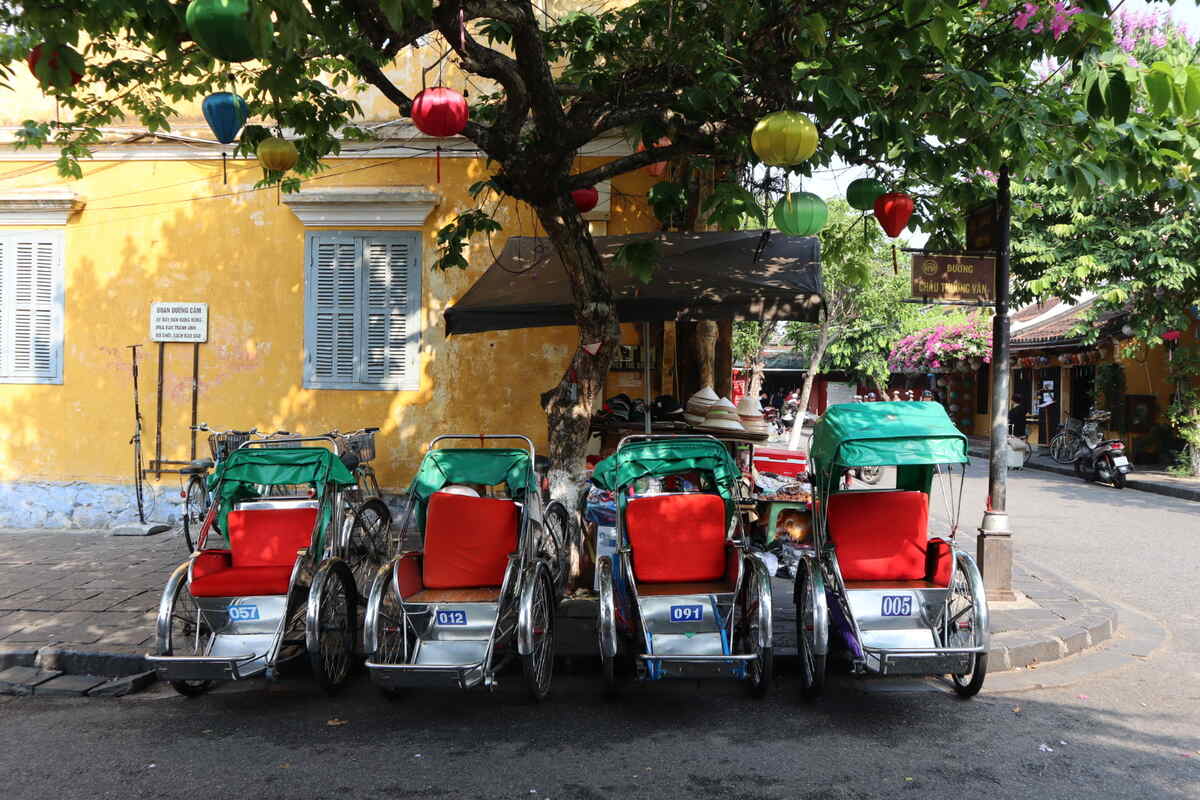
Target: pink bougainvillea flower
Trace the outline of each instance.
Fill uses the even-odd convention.
[[[1032,3],[1024,3],[1024,10],[1017,14],[1013,21],[1013,25],[1018,29],[1023,30],[1027,27],[1032,19],[1039,12],[1039,7]]]
[[[1054,39],[1058,40],[1069,30],[1072,24],[1071,17],[1079,13],[1082,9],[1074,8],[1069,8],[1060,0],[1054,4],[1055,14],[1051,22],[1050,28]]]

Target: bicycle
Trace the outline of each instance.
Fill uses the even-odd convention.
[[[1074,418],[1068,418],[1064,428],[1052,437],[1049,443],[1049,453],[1052,459],[1060,464],[1072,464],[1076,459],[1080,446],[1083,442],[1082,431],[1082,422]]]
[[[239,448],[258,433],[257,429],[243,430],[214,430],[206,422],[193,426],[189,426],[189,430],[209,433],[208,441],[212,457],[194,460],[180,471],[180,475],[189,475],[186,488],[182,493],[184,499],[183,534],[189,553],[194,551],[193,531],[198,533],[214,500],[207,486],[207,477],[210,470],[214,469],[235,450]]]

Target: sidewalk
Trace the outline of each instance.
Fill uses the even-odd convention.
[[[172,569],[186,558],[186,549],[177,531],[146,537],[115,537],[105,531],[0,531],[0,693],[71,694],[117,694],[154,679],[142,656],[153,648],[156,612],[162,589]],[[1062,579],[1028,565],[1016,565],[1013,585],[1024,596],[1018,602],[991,605],[992,643],[990,670],[1001,671],[1059,659],[1110,638],[1117,625],[1116,611],[1099,599],[1085,594]],[[558,653],[584,660],[595,655],[594,600],[571,600],[563,605]],[[795,620],[790,581],[776,578],[775,582],[775,654],[785,660],[795,657]]]
[[[1146,470],[1135,465],[1134,470],[1127,477],[1126,488],[1187,500],[1200,501],[1200,478],[1187,478],[1179,477],[1163,471]],[[1044,453],[1036,452],[1025,467],[1070,476],[1075,476],[1073,465],[1060,465]],[[990,446],[988,440],[976,437],[969,437],[969,456],[988,459]]]

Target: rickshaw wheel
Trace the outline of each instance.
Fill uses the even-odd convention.
[[[545,530],[549,544],[553,551],[547,554],[550,558],[555,573],[553,577],[555,596],[560,596],[564,591],[570,576],[571,562],[571,552],[569,515],[562,503],[555,501],[548,504],[545,510]]]
[[[377,569],[393,554],[389,547],[391,515],[385,504],[376,497],[363,503],[356,512],[347,537],[345,558],[353,575],[355,588],[359,598],[366,598]]]
[[[402,664],[407,662],[408,654],[412,651],[414,642],[400,610],[400,604],[391,579],[390,567],[386,572],[380,571],[372,588],[372,593],[377,591],[381,593],[376,614],[369,624],[374,626],[374,634],[376,646],[374,657],[378,662],[386,664]],[[400,700],[406,693],[405,689],[391,688],[376,684],[380,693],[389,700]]]
[[[539,702],[545,698],[549,692],[552,678],[555,637],[555,626],[552,581],[545,575],[543,570],[538,570],[531,607],[530,622],[532,629],[532,649],[529,654],[521,656],[522,667],[527,688],[532,699]]]
[[[819,624],[817,610],[817,588],[812,578],[812,573],[804,560],[798,565],[795,597],[796,601],[797,651],[801,665],[801,694],[805,700],[814,700],[822,694],[824,688],[827,664],[827,655],[818,655],[815,651],[814,640],[820,633],[817,629]]]
[[[311,669],[317,681],[327,693],[333,694],[344,684],[350,674],[355,649],[356,595],[352,574],[344,561],[331,559],[323,563],[316,572],[309,593],[306,618],[306,645]]]
[[[962,675],[952,675],[951,677],[957,694],[964,699],[973,697],[981,690],[987,673],[988,657],[986,653],[974,655],[973,672]]]
[[[207,638],[213,633],[203,622],[198,612],[198,606],[188,587],[186,580],[180,580],[172,601],[170,630],[166,642],[159,636],[158,655],[186,655],[190,656],[203,655]],[[173,689],[183,696],[192,697],[198,696],[208,691],[213,685],[213,681],[176,680],[169,682]]]
[[[198,475],[194,475],[189,479],[186,490],[183,517],[183,535],[189,552],[193,552],[205,517],[207,513],[207,495],[203,479]]]

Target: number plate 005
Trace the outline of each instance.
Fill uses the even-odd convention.
[[[912,612],[912,604],[913,598],[909,595],[898,596],[890,595],[886,595],[882,597],[881,612],[881,616],[886,617],[911,616]]]

